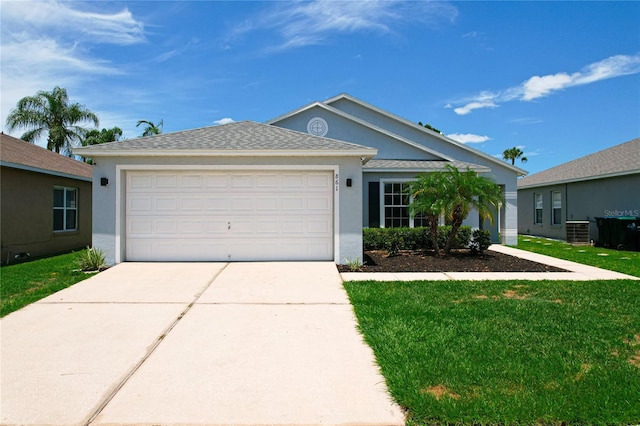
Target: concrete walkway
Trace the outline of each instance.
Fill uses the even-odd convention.
[[[371,350],[357,333],[355,318],[333,263],[172,263],[166,264],[124,263],[5,317],[0,322],[0,422],[4,425],[121,425],[125,424],[252,425],[404,425],[404,417],[399,407],[392,402]]]
[[[411,272],[389,273],[370,273],[350,272],[341,274],[344,281],[390,281],[439,280],[570,280],[574,281],[595,280],[610,280],[623,279],[640,280],[640,278],[612,271],[577,263],[506,246],[494,244],[488,249],[501,253],[564,269],[570,272],[535,272],[531,273],[521,272],[431,272],[423,273]]]

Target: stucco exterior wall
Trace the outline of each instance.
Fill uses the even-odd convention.
[[[1,231],[1,260],[3,264],[14,261],[17,253],[28,252],[33,258],[83,248],[91,244],[92,215],[92,197],[91,182],[5,167],[1,167],[0,175],[1,197],[0,201],[1,209],[0,227]],[[78,227],[77,231],[53,232],[53,192],[54,186],[78,188]]]
[[[598,241],[598,233],[595,217],[612,216],[640,216],[640,197],[638,193],[640,186],[640,174],[569,183],[543,186],[535,188],[518,189],[518,196],[520,201],[518,213],[518,233],[527,234],[566,240],[566,232],[565,221],[570,220],[587,220],[591,223],[589,227],[590,239]],[[551,225],[551,195],[552,191],[560,191],[562,203],[562,225]],[[542,193],[543,203],[542,224],[534,224],[534,193]]]
[[[239,170],[250,168],[256,170],[285,168],[303,170],[311,168],[329,170],[337,168],[338,182],[334,199],[338,211],[334,220],[337,224],[338,230],[336,252],[333,256],[337,263],[343,263],[345,259],[362,258],[362,217],[360,213],[362,204],[362,188],[361,159],[356,157],[187,157],[99,157],[95,159],[93,173],[94,188],[93,241],[94,246],[103,249],[107,256],[107,263],[112,264],[126,260],[125,251],[126,234],[125,229],[125,211],[126,171],[131,169],[160,170],[168,168],[198,170],[218,170],[222,168],[229,170]],[[109,179],[109,185],[100,187],[100,180],[103,176]],[[352,178],[352,187],[346,187],[346,178]]]

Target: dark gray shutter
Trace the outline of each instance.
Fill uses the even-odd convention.
[[[380,192],[379,190],[380,186],[379,182],[369,182],[368,187],[369,192],[368,196],[369,224],[369,228],[380,228]]]

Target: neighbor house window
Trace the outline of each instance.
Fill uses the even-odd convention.
[[[54,187],[53,220],[53,231],[69,231],[77,229],[77,217],[78,191],[76,188],[58,187]]]
[[[561,214],[562,210],[561,193],[558,191],[552,191],[552,225],[561,225]]]
[[[411,220],[409,213],[409,203],[407,186],[409,182],[386,182],[383,186],[383,200],[384,228],[409,227],[414,227],[427,226],[425,218],[421,215],[417,215]]]
[[[543,220],[543,198],[541,193],[534,193],[534,224],[542,224]]]

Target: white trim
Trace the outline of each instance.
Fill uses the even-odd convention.
[[[380,228],[385,228],[385,207],[386,205],[384,199],[385,192],[384,187],[386,183],[406,183],[416,180],[409,178],[381,178],[379,181],[379,194],[380,203],[379,207],[380,213]],[[409,227],[414,229],[414,222],[409,215]]]
[[[329,171],[333,172],[334,187],[333,213],[334,235],[334,261],[336,264],[340,263],[340,223],[339,219],[340,215],[339,205],[340,195],[340,184],[339,165],[137,165],[116,165],[116,199],[115,206],[116,210],[115,225],[115,255],[114,259],[116,264],[123,261],[121,256],[122,248],[122,225],[121,214],[122,216],[121,196],[126,189],[122,187],[126,184],[126,172],[140,170],[158,171],[169,170],[187,170],[216,171],[222,170],[235,171],[253,170],[274,171],[280,170],[287,171],[297,170],[300,171]]]
[[[77,175],[55,171],[47,169],[15,163],[0,161],[0,166],[5,167],[28,171],[40,173],[54,176],[89,182],[93,182],[91,177],[85,177]]]
[[[402,172],[411,173],[428,173],[440,171],[443,171],[443,169],[431,170],[433,169],[413,168],[363,168],[363,173],[404,173]],[[491,169],[487,167],[482,166],[480,167],[468,168],[472,171],[479,173],[490,173]]]
[[[135,157],[143,156],[148,157],[204,156],[209,157],[291,157],[363,157],[366,159],[372,159],[378,153],[374,148],[346,150],[307,150],[303,149],[297,150],[229,150],[175,149],[153,149],[145,148],[137,149],[91,150],[88,148],[75,148],[74,153],[89,157],[110,157],[114,156]]]

